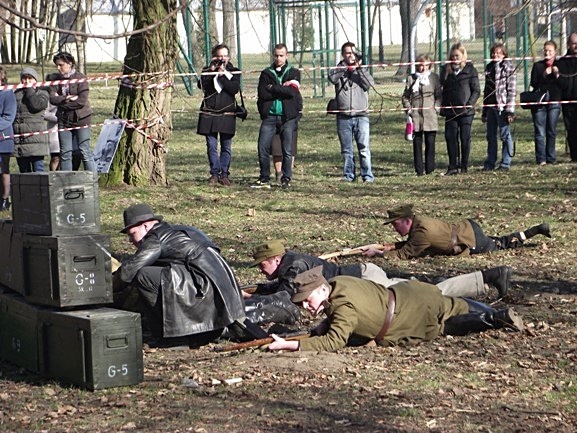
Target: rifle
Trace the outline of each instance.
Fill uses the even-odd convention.
[[[247,293],[251,294],[255,292],[258,286],[258,284],[249,284],[241,286],[240,285],[240,290]]]
[[[381,250],[383,250],[388,246],[384,244],[369,244],[353,248],[346,248],[340,251],[330,253],[326,253],[319,256],[320,259],[327,259],[345,256],[360,254],[367,250],[369,248],[375,248]]]
[[[269,344],[275,341],[273,337],[265,337],[267,338],[258,339],[246,342],[233,344],[222,347],[215,347],[213,351],[220,352],[226,352],[245,349],[247,348],[258,347]],[[310,337],[310,333],[306,332],[299,332],[278,336],[288,341],[294,340],[298,340]]]

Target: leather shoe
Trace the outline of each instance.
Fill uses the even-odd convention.
[[[504,327],[520,332],[524,330],[524,325],[523,321],[521,317],[512,307],[508,309],[500,310],[496,311],[493,318],[496,328]]]
[[[510,281],[512,273],[512,268],[509,266],[501,266],[497,268],[497,276],[491,282],[498,291],[499,298],[503,298],[506,296],[511,285]]]
[[[445,176],[450,176],[459,174],[458,173],[458,169],[454,168],[456,169],[448,169],[445,174]]]
[[[542,223],[538,225],[538,229],[539,233],[549,238],[551,238],[551,232],[550,225],[547,223]]]

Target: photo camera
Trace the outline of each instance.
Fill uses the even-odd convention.
[[[219,66],[224,65],[226,61],[223,59],[216,59],[212,61],[212,64],[218,67]]]

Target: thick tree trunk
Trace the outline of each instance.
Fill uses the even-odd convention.
[[[104,177],[104,183],[108,185],[124,183],[136,186],[155,184],[167,185],[166,164],[166,143],[172,133],[171,106],[171,87],[146,89],[141,86],[157,84],[171,80],[171,75],[174,71],[177,52],[177,29],[175,16],[149,32],[141,33],[130,37],[124,64],[124,74],[137,74],[120,86],[115,106],[115,113],[120,119],[129,119],[138,130],[127,127],[121,140],[109,174]],[[162,20],[177,7],[176,0],[131,0],[134,11],[134,29],[140,29]]]
[[[223,16],[223,41],[229,48],[229,52],[232,58],[237,58],[236,41],[236,35],[238,31],[236,28],[236,21],[234,0],[222,0]]]
[[[401,22],[402,40],[402,47],[400,61],[403,63],[408,62],[409,58],[410,38],[411,30],[411,22],[413,17],[412,10],[412,4],[414,0],[399,0],[399,5]],[[403,76],[407,74],[408,70],[408,66],[400,66],[395,74],[398,76]]]

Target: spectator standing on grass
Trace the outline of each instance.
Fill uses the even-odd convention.
[[[50,157],[49,167],[50,171],[54,171],[58,170],[60,163],[60,145],[58,131],[58,119],[56,115],[57,111],[57,107],[49,102],[44,114],[44,119],[46,122],[46,130],[50,132],[47,134],[48,138]],[[58,79],[59,74],[57,73],[46,74],[46,81],[50,82]]]
[[[39,132],[43,132],[46,128],[44,116],[49,100],[49,92],[44,88],[35,86],[39,77],[37,71],[28,67],[21,70],[20,77],[20,83],[31,87],[18,88],[14,93],[17,103],[17,111],[14,123],[14,133],[21,136],[15,137],[15,149],[14,153],[21,173],[38,172],[45,172],[44,159],[49,153],[47,134],[32,134]]]
[[[552,67],[552,71],[558,78],[558,84],[561,89],[561,94],[563,119],[566,131],[567,142],[569,147],[571,162],[577,162],[577,102],[577,63],[577,33],[573,33],[569,36],[568,43],[568,49],[566,55],[560,58]]]
[[[539,165],[552,164],[556,162],[556,146],[557,126],[561,111],[561,104],[558,102],[561,98],[561,91],[558,85],[555,66],[557,51],[557,44],[552,40],[544,42],[544,59],[534,63],[531,72],[531,79],[530,84],[533,90],[547,91],[549,95],[547,103],[542,105],[532,106],[531,111],[534,127],[534,134],[536,163]]]
[[[405,90],[402,97],[402,103],[407,112],[413,119],[414,127],[413,147],[414,167],[418,176],[432,173],[435,169],[435,144],[438,127],[438,113],[441,101],[442,92],[439,76],[430,70],[431,62],[430,55],[422,54],[417,57],[415,66],[416,72],[408,76]],[[425,144],[425,163],[423,168],[423,140]]]
[[[0,90],[0,153],[1,183],[2,191],[0,207],[0,211],[8,211],[10,207],[10,159],[14,150],[13,123],[16,115],[17,107],[16,99],[12,89]],[[4,68],[0,65],[0,85],[4,86],[8,84],[6,72]]]
[[[281,174],[281,187],[287,189],[291,187],[293,158],[292,150],[294,138],[301,115],[303,103],[300,88],[301,75],[299,70],[291,66],[288,61],[288,50],[285,44],[280,43],[275,46],[273,53],[273,63],[262,71],[259,78],[257,105],[261,120],[258,139],[259,179],[250,187],[257,188],[270,188],[270,157],[273,138],[275,134],[279,134],[281,143],[282,155]]]
[[[67,82],[51,87],[50,102],[57,107],[57,114],[59,130],[60,154],[60,170],[71,171],[72,167],[73,140],[76,139],[81,153],[84,170],[96,173],[96,166],[90,141],[92,116],[92,111],[89,101],[89,86],[85,76],[76,70],[76,62],[73,56],[66,52],[59,52],[52,59],[59,72],[58,79]],[[72,83],[68,80],[80,80]]]
[[[455,175],[459,173],[467,173],[468,169],[471,140],[471,127],[475,111],[474,106],[480,95],[480,87],[477,69],[467,59],[467,51],[463,44],[459,42],[451,47],[449,55],[450,62],[441,69],[440,76],[443,90],[441,115],[445,118],[445,136],[449,161],[449,165],[445,175]]]
[[[204,68],[197,86],[202,89],[203,99],[200,109],[197,133],[205,136],[206,140],[208,158],[210,169],[209,185],[215,185],[220,184],[228,187],[231,183],[229,179],[232,148],[232,142],[236,129],[236,118],[235,114],[236,104],[235,95],[240,91],[240,77],[239,70],[230,62],[229,49],[225,44],[218,44],[212,50],[212,56],[209,66]],[[220,155],[217,149],[220,137]]]
[[[352,182],[356,180],[356,167],[353,146],[353,138],[356,143],[359,155],[360,173],[363,182],[374,183],[374,176],[372,170],[370,146],[370,126],[368,114],[369,103],[368,92],[375,83],[367,68],[362,66],[362,56],[356,52],[356,45],[351,42],[345,42],[341,48],[342,59],[335,68],[329,69],[328,80],[335,85],[335,97],[337,104],[336,126],[341,148],[341,154],[343,158],[343,181]]]
[[[486,66],[482,118],[483,123],[486,123],[487,129],[486,135],[487,141],[487,156],[482,170],[487,171],[494,170],[497,162],[498,144],[498,133],[502,143],[502,158],[498,167],[499,170],[509,170],[514,151],[514,145],[510,127],[514,120],[516,92],[516,71],[511,61],[507,57],[507,52],[504,43],[497,43],[492,46],[490,54],[492,61]]]

